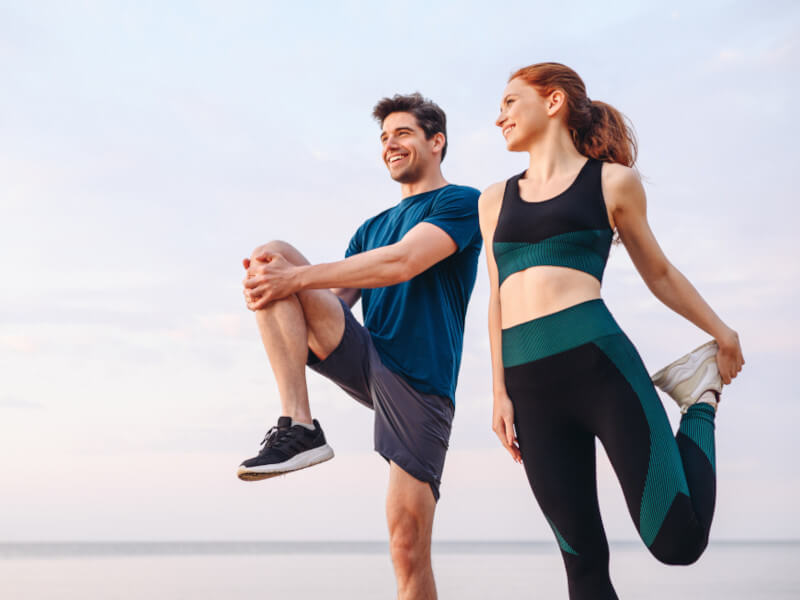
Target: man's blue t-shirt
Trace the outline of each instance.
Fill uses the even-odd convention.
[[[346,252],[347,256],[396,243],[412,228],[423,221],[443,229],[458,246],[456,252],[407,282],[387,287],[362,290],[362,306],[365,326],[370,333],[381,359],[388,368],[404,377],[412,387],[423,393],[445,396],[453,401],[462,352],[465,315],[469,298],[475,283],[481,240],[478,219],[478,190],[465,186],[448,185],[442,188],[405,198],[397,205],[367,220],[355,233]]]

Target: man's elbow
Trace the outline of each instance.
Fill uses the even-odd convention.
[[[393,265],[392,272],[396,284],[407,282],[417,275],[418,271],[415,265],[406,257],[402,257]]]
[[[454,254],[458,249],[455,243],[451,243],[452,248],[448,247],[446,250],[437,248],[436,249],[428,248],[426,251],[419,247],[411,247],[406,244],[398,244],[392,248],[393,251],[391,260],[392,270],[396,275],[397,279],[396,283],[401,283],[409,280],[419,275],[439,262]]]
[[[411,255],[403,246],[398,244],[390,247],[390,253],[384,265],[385,270],[384,273],[388,280],[387,285],[394,285],[408,281],[414,277],[420,272]]]
[[[334,288],[330,290],[351,308],[355,305],[359,298],[361,293],[361,290],[357,288]]]
[[[430,257],[422,256],[415,256],[408,253],[404,253],[400,255],[394,268],[398,281],[395,283],[400,283],[408,281],[419,275],[428,269],[436,263],[431,264]]]

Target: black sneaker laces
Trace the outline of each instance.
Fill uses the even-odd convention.
[[[267,432],[261,443],[262,448],[258,454],[263,454],[271,448],[279,447],[281,444],[289,439],[294,437],[291,426],[290,428],[279,428],[276,426],[272,426]]]

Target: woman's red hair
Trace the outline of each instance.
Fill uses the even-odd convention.
[[[591,101],[587,96],[584,82],[574,70],[560,63],[546,62],[532,65],[519,69],[510,76],[509,81],[519,78],[537,89],[541,95],[546,96],[558,89],[562,90],[566,96],[567,112],[565,122],[570,131],[577,150],[583,155],[604,161],[617,163],[632,167],[636,161],[637,143],[632,127],[628,119],[611,105],[598,101]]]

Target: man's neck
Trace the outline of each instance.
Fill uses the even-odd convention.
[[[401,195],[403,199],[415,195],[420,194],[446,186],[448,183],[444,178],[438,167],[435,172],[425,176],[416,181],[401,184]]]

